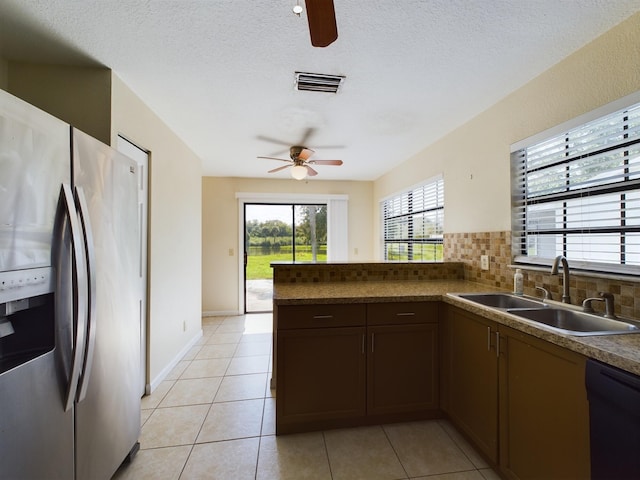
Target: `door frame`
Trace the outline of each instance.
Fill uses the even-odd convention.
[[[237,192],[236,197],[238,201],[238,235],[237,254],[238,262],[237,266],[238,278],[238,301],[237,306],[239,314],[244,314],[245,303],[244,278],[244,236],[245,222],[244,217],[245,203],[292,204],[327,204],[327,262],[348,261],[348,195],[342,194],[321,194],[271,193],[259,193]]]

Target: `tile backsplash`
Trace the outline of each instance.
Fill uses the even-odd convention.
[[[376,281],[418,281],[463,279],[510,291],[513,287],[513,277],[515,270],[512,264],[511,231],[497,232],[451,233],[444,235],[444,263],[382,262],[346,263],[303,263],[289,264],[285,262],[274,264],[274,283],[298,283]],[[572,270],[570,280],[571,303],[579,306],[585,298],[598,296],[598,292],[609,292],[614,294],[616,315],[640,320],[640,276],[630,277],[595,275]],[[535,290],[537,285],[550,291],[555,300],[560,300],[562,295],[562,275],[552,276],[549,269],[523,266],[524,294],[540,297],[541,293]],[[481,270],[481,255],[487,255],[489,259],[489,270]],[[599,312],[603,311],[602,302],[593,302],[593,308]]]
[[[462,262],[464,266],[464,279],[508,290],[513,289],[513,275],[515,271],[512,266],[511,231],[503,232],[453,233],[444,235],[444,262]],[[598,276],[591,276],[587,273],[572,271],[570,281],[570,293],[573,304],[580,305],[585,298],[597,296],[599,291],[614,293],[616,314],[640,320],[640,276],[627,279],[623,277],[605,278]],[[542,286],[551,292],[554,299],[560,300],[562,293],[562,275],[553,276],[547,271],[522,267],[524,276],[524,293],[533,296],[540,296],[535,287]],[[489,259],[489,270],[481,270],[480,255],[487,255]],[[594,309],[602,311],[601,302],[593,302]]]
[[[428,263],[400,262],[343,263],[338,262],[334,263],[298,263],[294,264],[280,263],[274,263],[274,283],[307,283],[330,282],[379,281],[418,281],[441,280],[455,280],[464,278],[464,265],[459,262],[452,262],[442,263],[438,262]]]

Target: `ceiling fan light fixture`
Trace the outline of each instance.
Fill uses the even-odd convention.
[[[307,175],[307,169],[305,166],[299,165],[294,165],[291,169],[291,176],[295,179],[300,180],[304,179]]]

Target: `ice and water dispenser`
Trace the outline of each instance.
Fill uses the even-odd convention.
[[[24,294],[29,295],[42,289],[51,290],[44,285],[49,282],[45,271],[27,271],[15,272],[11,275],[4,271],[0,276],[0,376],[54,349],[55,343],[55,316],[54,293],[32,295],[25,298],[13,298]],[[24,286],[16,283],[16,277],[29,281],[30,285]]]

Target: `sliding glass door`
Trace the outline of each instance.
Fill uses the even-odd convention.
[[[252,313],[272,311],[273,278],[271,262],[324,262],[327,257],[327,206],[323,204],[306,205],[298,204],[280,204],[244,203],[244,210],[244,258],[245,312]]]

